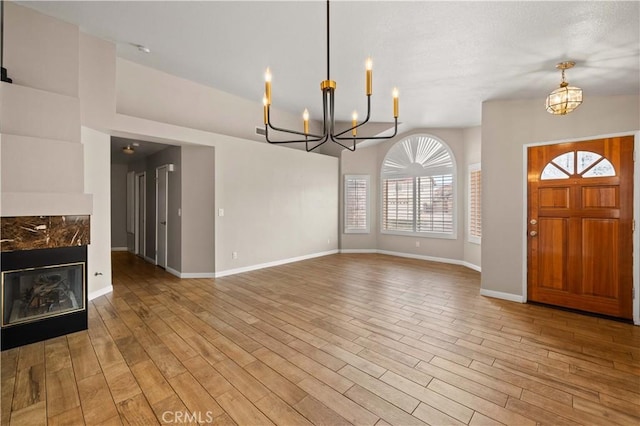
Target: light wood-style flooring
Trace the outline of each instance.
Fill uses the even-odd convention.
[[[217,279],[178,279],[128,253],[114,253],[114,292],[90,302],[90,330],[2,352],[2,425],[196,424],[205,423],[252,425],[341,425],[346,424],[391,425],[535,425],[637,425],[640,421],[640,327],[542,307],[487,298],[479,295],[479,274],[463,267],[374,254],[334,255]]]

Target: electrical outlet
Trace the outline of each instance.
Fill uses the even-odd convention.
[[[331,242],[331,240],[329,239],[327,239],[327,244],[330,244]]]
[[[223,208],[219,208],[218,213],[219,217],[223,217],[224,215],[224,210]]]
[[[238,253],[234,251],[233,253],[232,251],[232,259],[237,259],[238,257]]]
[[[420,241],[416,241],[415,243],[415,247],[420,247]]]

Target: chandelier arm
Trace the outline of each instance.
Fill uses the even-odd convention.
[[[346,133],[358,128],[364,125],[369,121],[370,117],[370,115],[371,95],[367,95],[367,114],[365,120],[360,123],[337,134],[333,135],[336,138],[341,136]],[[342,140],[351,139],[354,137],[346,137],[348,138],[340,139]]]
[[[357,141],[362,140],[380,140],[391,139],[397,135],[398,127],[398,121],[397,116],[394,120],[394,133],[390,135],[386,136],[381,136],[359,137],[339,137],[339,135],[331,135],[331,140],[337,143],[337,140],[353,140]]]
[[[306,146],[306,150],[307,152],[311,152],[315,150],[315,149],[319,147],[328,141],[330,139],[327,137],[325,137],[324,140],[316,145],[309,149],[308,144],[307,142]]]
[[[264,126],[268,136],[268,127],[275,131],[280,132],[297,135],[308,137],[311,137],[310,141],[317,141],[321,140],[326,136],[326,132],[321,135],[312,134],[291,130],[278,127],[272,125],[270,119],[270,107],[267,111],[267,122]],[[284,143],[305,142],[305,140],[277,141],[271,141],[267,140],[270,143]]]

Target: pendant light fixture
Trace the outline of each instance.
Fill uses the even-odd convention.
[[[547,96],[546,103],[546,111],[555,115],[565,115],[573,111],[580,106],[583,100],[582,89],[577,87],[569,86],[569,84],[565,78],[565,70],[569,69],[575,66],[575,62],[571,61],[567,61],[556,64],[556,68],[562,70],[562,79],[559,87],[553,91]]]
[[[123,153],[129,155],[131,155],[135,153],[135,151],[134,147],[129,144],[122,148]]]
[[[274,126],[271,121],[271,82],[272,76],[268,67],[265,76],[265,91],[263,99],[265,133],[266,141],[272,144],[305,143],[307,152],[314,150],[329,140],[351,151],[356,151],[356,141],[376,139],[389,139],[397,135],[398,117],[398,89],[393,89],[393,101],[394,133],[389,136],[358,136],[358,129],[369,121],[370,117],[372,86],[372,62],[370,58],[366,61],[366,81],[365,90],[367,98],[367,113],[364,121],[358,123],[356,111],[352,116],[351,127],[343,131],[338,132],[335,128],[335,100],[336,82],[330,79],[330,8],[329,1],[326,2],[327,24],[326,28],[327,54],[327,78],[319,84],[322,92],[323,111],[322,134],[314,134],[309,132],[309,111],[305,109],[303,115],[302,131],[298,131],[281,128]],[[295,135],[292,140],[275,140],[270,137],[270,130]]]

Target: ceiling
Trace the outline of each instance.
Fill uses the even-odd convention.
[[[538,99],[543,109],[546,95],[560,84],[560,73],[554,67],[559,61],[574,60],[578,65],[567,72],[568,82],[583,88],[586,102],[593,96],[635,94],[640,93],[640,2],[548,2],[332,1],[331,6],[331,79],[337,80],[336,109],[340,119],[348,121],[354,108],[363,115],[366,108],[364,62],[369,55],[373,60],[372,121],[392,121],[392,88],[398,86],[400,93],[400,118],[404,130],[429,127],[467,127],[481,124],[481,102],[498,99]],[[311,1],[206,1],[202,2],[56,1],[19,3],[80,26],[82,30],[117,43],[117,54],[121,57],[261,103],[264,88],[263,73],[268,65],[273,73],[273,104],[297,114],[308,107],[313,117],[321,118],[320,82],[326,78],[326,9],[325,2]],[[151,50],[150,54],[142,53],[130,43],[145,45]]]
[[[140,140],[135,140],[112,136],[111,139],[111,164],[126,164],[137,161],[154,154],[168,147],[168,145]],[[123,147],[129,146],[133,148],[134,152],[133,154],[127,154],[123,152]]]

